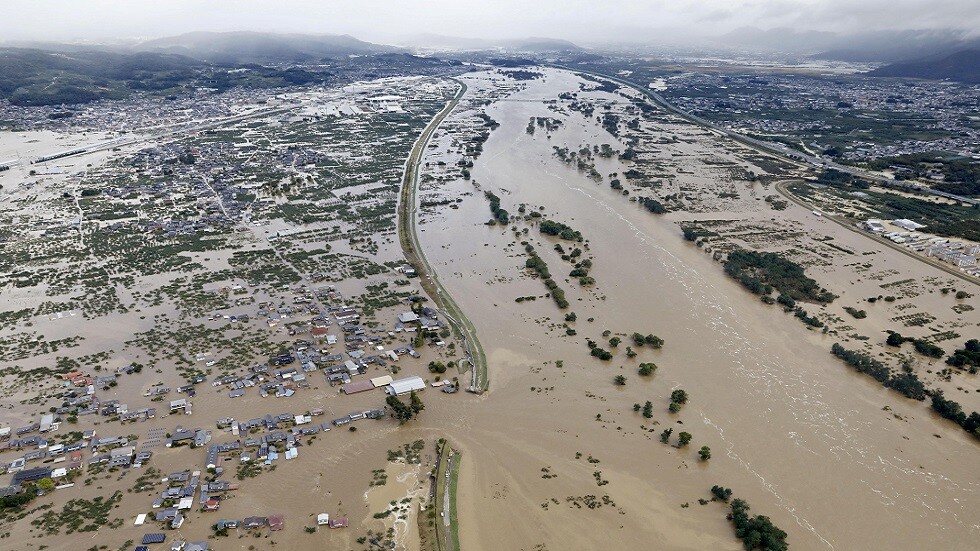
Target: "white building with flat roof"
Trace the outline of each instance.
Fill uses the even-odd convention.
[[[892,221],[892,224],[907,230],[914,231],[919,229],[925,227],[925,225],[917,223],[908,219],[897,219]]]

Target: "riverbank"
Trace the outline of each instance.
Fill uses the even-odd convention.
[[[568,73],[541,69],[542,77],[485,110],[496,123],[472,169],[472,178],[430,184],[429,197],[459,197],[458,208],[432,209],[419,226],[419,237],[429,262],[464,310],[481,314],[473,319],[493,368],[494,399],[471,404],[443,422],[468,459],[459,490],[462,548],[631,548],[652,543],[662,549],[740,549],[721,508],[699,504],[713,484],[725,485],[788,533],[794,549],[902,548],[941,545],[968,550],[977,533],[966,519],[979,501],[971,467],[977,446],[955,425],[936,419],[922,403],[908,400],[851,371],[827,351],[834,340],[852,333],[877,336],[877,327],[836,322],[841,336],[825,335],[771,309],[726,276],[713,257],[682,238],[678,224],[684,220],[747,217],[803,234],[806,248],[830,235],[840,247],[853,247],[858,257],[812,266],[814,277],[833,291],[854,287],[839,304],[851,305],[875,287],[896,282],[910,260],[890,251],[861,256],[863,239],[796,207],[774,212],[763,199],[772,188],[724,181],[702,159],[739,159],[742,151],[693,126],[660,114],[641,122],[645,158],[661,168],[664,190],[632,187],[628,197],[609,183],[628,168],[614,158],[594,160],[600,183],[554,156],[555,146],[577,151],[606,143],[622,152],[626,145],[564,102],[552,103],[563,92],[622,113],[631,102]],[[588,288],[566,274],[572,268],[553,248],[564,241],[542,234],[533,221],[491,226],[485,191],[492,191],[514,218],[522,205],[582,232],[596,283]],[[524,240],[546,261],[571,305],[561,311],[525,269]],[[628,199],[654,192],[688,194],[699,211],[655,216]],[[667,341],[661,350],[639,348],[635,359],[624,354],[631,332],[653,333]],[[937,312],[953,304],[938,293],[903,300]],[[562,127],[550,133],[525,131],[532,116],[559,119]],[[493,86],[496,72],[464,76],[474,94]],[[428,158],[452,164],[450,136],[441,136]],[[692,398],[677,415],[667,410],[672,390],[685,389]],[[847,265],[868,256],[880,269],[847,277]],[[612,352],[609,362],[590,357],[587,338]],[[639,376],[638,365],[650,361],[660,367],[652,377]],[[683,430],[694,435],[689,447],[676,447],[676,435]],[[746,229],[738,238],[765,240],[765,230]],[[654,408],[649,420],[632,408],[649,400]],[[700,462],[695,450],[709,445],[713,458]],[[668,445],[657,438],[666,427],[675,431]],[[614,335],[624,339],[617,348],[607,343]],[[626,385],[613,384],[616,375],[624,375]],[[479,115],[463,110],[451,118]],[[573,311],[577,321],[563,321]]]
[[[419,245],[416,230],[416,190],[418,179],[419,167],[423,152],[433,134],[445,118],[456,106],[466,92],[466,85],[459,81],[460,88],[456,95],[423,131],[415,145],[406,163],[398,209],[398,227],[399,241],[408,262],[415,268],[423,288],[436,305],[445,314],[463,343],[467,358],[472,370],[472,378],[468,391],[482,393],[488,389],[489,383],[487,372],[486,357],[473,326],[449,294],[445,292],[427,261],[423,250]]]

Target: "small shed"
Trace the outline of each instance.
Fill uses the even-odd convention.
[[[347,517],[338,517],[333,519],[329,520],[328,527],[333,529],[334,528],[347,528],[349,523]]]
[[[319,526],[328,525],[330,520],[329,513],[321,513],[317,515],[317,525]]]

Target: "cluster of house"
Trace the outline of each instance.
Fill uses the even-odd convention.
[[[175,540],[171,545],[171,551],[210,551],[210,544],[206,541],[186,542],[182,540]],[[141,545],[135,547],[135,551],[149,551],[149,546],[155,544],[163,543],[166,539],[166,535],[162,533],[149,533],[144,535],[141,541]],[[142,525],[138,517],[136,525]],[[143,516],[145,521],[145,513]]]
[[[371,390],[377,388],[383,388],[388,395],[395,396],[411,393],[411,392],[424,390],[426,386],[424,381],[421,377],[415,376],[411,376],[396,380],[393,380],[391,376],[385,376],[354,382],[349,382],[341,386],[341,391],[347,395]]]
[[[323,425],[312,425],[312,418],[325,414],[321,408],[305,413],[296,415],[285,413],[261,417],[239,422],[230,417],[219,419],[216,424],[219,429],[228,430],[235,436],[253,433],[255,429],[266,429],[267,434],[207,446],[204,469],[219,476],[223,473],[222,456],[233,453],[238,454],[239,462],[262,461],[269,465],[278,458],[281,449],[286,460],[298,457],[298,447],[303,446],[299,439],[357,419],[384,417],[384,409],[353,413],[348,416]],[[238,484],[220,480],[202,480],[201,471],[184,471],[170,474],[165,480],[168,484],[151,506],[155,509],[162,509],[154,514],[154,520],[166,524],[172,529],[179,529],[185,519],[184,512],[193,509],[196,495],[198,509],[207,512],[219,510],[223,494],[239,489]],[[202,429],[188,430],[178,426],[167,440],[167,447],[183,445],[206,446],[211,438],[210,432]],[[218,529],[242,526],[247,529],[256,529],[267,525],[273,532],[282,529],[283,518],[275,515],[268,517],[248,517],[240,523],[236,520],[222,520],[217,523]],[[347,518],[341,517],[332,522],[329,527],[343,527],[347,525]],[[136,524],[141,526],[146,520],[146,514],[137,517]],[[279,430],[285,426],[289,426],[289,430]]]
[[[313,316],[311,323],[314,328],[319,327],[324,328],[330,325],[329,313],[333,312],[335,319],[348,319],[355,320],[359,317],[357,312],[345,306],[339,305],[328,306],[324,314],[314,300],[332,303],[342,299],[342,295],[331,285],[320,287],[310,290],[305,285],[291,290],[293,296],[292,305],[283,304],[276,306],[267,302],[259,303],[258,317],[266,319],[266,324],[270,327],[274,327],[284,320],[299,314],[309,314]],[[318,277],[322,278],[322,274],[314,274],[311,279]],[[290,335],[298,334],[295,330],[291,330]],[[217,313],[214,317],[220,317]],[[250,282],[254,284],[258,282]]]
[[[146,450],[138,451],[131,441],[122,437],[97,438],[94,430],[85,430],[79,440],[66,443],[52,444],[39,435],[31,435],[24,438],[10,439],[10,427],[0,428],[0,451],[30,449],[23,456],[8,463],[0,464],[0,471],[13,474],[11,485],[18,488],[24,484],[49,478],[57,482],[68,477],[69,473],[83,469],[84,449],[89,448],[92,454],[88,462],[89,466],[105,464],[109,467],[138,467],[150,460],[153,452]],[[40,423],[18,429],[22,435],[24,430],[38,430],[46,424]],[[45,462],[44,466],[33,468],[27,468],[31,462]]]
[[[226,375],[215,380],[211,385],[217,387],[227,387],[229,398],[237,398],[245,395],[247,388],[258,387],[260,396],[265,397],[272,395],[279,397],[292,397],[298,389],[310,387],[306,374],[295,368],[272,369],[268,364],[261,364],[252,367],[244,375]],[[295,361],[295,357],[290,353],[277,356],[273,361],[274,366],[286,365]]]
[[[225,386],[229,388],[228,396],[234,398],[243,396],[248,388],[257,387],[261,396],[291,397],[298,389],[309,387],[308,374],[322,369],[330,386],[343,385],[351,382],[353,376],[366,373],[368,365],[387,366],[387,361],[397,361],[400,356],[409,355],[416,358],[421,356],[411,347],[402,347],[385,352],[381,346],[376,347],[381,354],[366,355],[363,346],[380,342],[380,336],[366,336],[366,330],[358,325],[349,323],[342,326],[347,344],[347,355],[350,359],[344,359],[344,354],[333,354],[323,353],[310,341],[297,339],[290,351],[281,353],[272,359],[271,364],[262,364],[251,367],[246,374],[222,376],[211,383],[216,387]],[[319,336],[315,325],[312,330],[314,337]],[[328,344],[333,336],[328,334]],[[320,367],[325,364],[334,364],[327,367]]]
[[[157,522],[168,523],[174,530],[181,526],[185,518],[183,511],[189,511],[195,507],[194,500],[199,491],[198,508],[203,511],[215,511],[219,509],[222,496],[226,493],[239,489],[239,484],[223,481],[201,481],[201,471],[183,471],[170,474],[165,480],[168,484],[151,506],[155,509],[161,509],[154,514],[154,518]],[[137,523],[142,524],[142,519],[138,518]]]
[[[285,526],[285,515],[277,514],[268,516],[250,516],[240,520],[236,519],[220,519],[213,525],[217,531],[240,528],[246,530],[260,530],[268,527],[271,533],[283,530]],[[320,512],[317,516],[317,525],[335,529],[348,527],[349,522],[346,516],[330,518],[329,514]],[[209,543],[205,541],[193,542],[186,542],[182,540],[175,540],[171,545],[171,551],[206,551],[210,550]],[[147,533],[142,538],[141,545],[136,547],[136,551],[149,551],[148,546],[165,542],[167,538],[164,533]],[[148,516],[144,513],[137,516],[134,525],[142,526]],[[181,519],[180,524],[182,524],[182,517],[179,512],[172,513],[168,512],[167,519]],[[173,526],[173,520],[164,520]],[[159,512],[156,517],[161,517]]]
[[[92,445],[93,455],[89,461],[90,465],[107,463],[109,467],[127,468],[131,466],[140,466],[152,458],[152,452],[147,450],[137,452],[135,446],[124,438],[112,437],[93,441]]]
[[[80,416],[98,414],[104,416],[120,416],[120,421],[132,421],[150,419],[156,416],[156,408],[141,408],[130,412],[127,404],[121,403],[117,400],[100,400],[97,395],[97,391],[106,389],[116,384],[116,379],[120,374],[136,372],[132,365],[118,368],[116,374],[96,377],[89,376],[80,371],[73,371],[62,375],[65,385],[75,388],[69,388],[60,396],[64,404],[55,410],[56,415],[70,415]],[[144,395],[164,395],[170,390],[163,387],[153,387]]]
[[[898,244],[903,244],[915,251],[929,257],[933,257],[958,267],[968,274],[980,277],[980,267],[977,266],[980,255],[980,245],[953,241],[940,237],[935,237],[915,232],[925,226],[909,220],[903,219],[893,220],[892,224],[908,231],[888,231],[881,220],[871,220],[864,221],[862,227],[867,231],[879,234]]]
[[[53,463],[68,463],[64,469],[47,469],[51,471],[66,472],[59,476],[65,476],[69,470],[81,467],[81,452],[87,445],[89,440],[94,435],[94,431],[87,431],[81,440],[65,444],[51,444],[46,435],[50,432],[57,430],[60,423],[53,414],[43,414],[39,422],[12,430],[11,427],[0,428],[0,452],[27,450],[23,456],[15,459],[9,463],[0,463],[0,472],[15,473],[26,470],[28,463],[42,461]],[[49,474],[39,478],[49,478]]]

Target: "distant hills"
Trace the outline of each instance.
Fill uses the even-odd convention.
[[[844,38],[815,56],[821,59],[860,62],[879,62],[892,63],[952,53],[972,48],[980,48],[980,39],[964,37],[960,32],[926,31],[918,31],[910,30],[867,33]]]
[[[213,33],[197,32],[140,43],[92,45],[42,43],[35,47],[0,47],[0,97],[21,106],[70,105],[105,99],[121,99],[138,90],[171,97],[195,89],[224,90],[239,86],[263,88],[345,81],[352,78],[372,78],[402,74],[432,74],[454,63],[436,58],[413,56],[405,49],[368,43],[349,36],[281,34],[246,32]]]
[[[819,59],[853,62],[877,62],[892,63],[942,54],[949,54],[972,48],[980,48],[980,38],[971,37],[960,31],[948,30],[925,30],[873,31],[849,34],[815,31],[801,31],[785,28],[763,30],[751,27],[744,27],[717,37],[715,41],[725,45],[761,51],[812,56]]]
[[[369,43],[347,35],[280,34],[243,31],[239,32],[195,32],[143,42],[132,46],[134,50],[178,54],[213,63],[307,63],[340,56],[403,52],[400,48]]]
[[[82,50],[68,53],[26,48],[0,48],[0,96],[9,99],[14,105],[45,105],[67,103],[82,103],[104,98],[115,99],[125,97],[134,89],[152,90],[172,87],[177,82],[192,78],[204,63],[187,57],[169,54],[145,53],[123,54],[101,50]]]
[[[980,48],[975,49],[967,49],[950,54],[942,54],[919,59],[891,64],[869,72],[868,76],[917,78],[928,79],[945,79],[974,84],[980,84]]]
[[[579,52],[584,49],[567,40],[537,37],[531,37],[519,39],[493,39],[467,38],[434,34],[419,34],[406,37],[402,42],[413,47],[440,50],[493,51],[502,51],[518,53],[562,53]]]
[[[727,45],[768,52],[810,56],[817,59],[853,62],[880,62],[889,64],[865,74],[870,76],[945,79],[968,83],[980,83],[980,38],[969,36],[960,31],[930,30],[877,31],[845,35],[829,32],[804,31],[782,28],[763,30],[752,28],[742,28],[721,36],[717,40]]]

